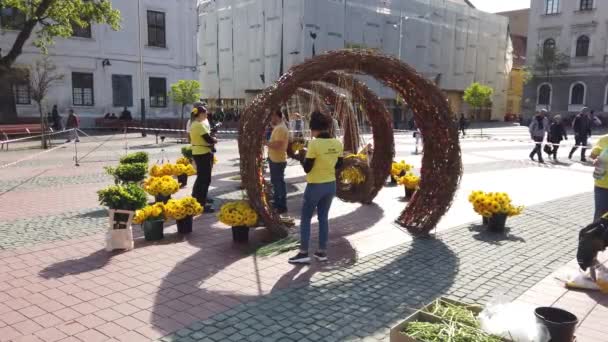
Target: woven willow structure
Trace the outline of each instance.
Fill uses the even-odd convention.
[[[370,75],[398,92],[414,113],[415,120],[423,135],[430,138],[424,140],[424,155],[422,160],[420,188],[396,222],[408,229],[413,235],[420,236],[428,235],[451,205],[462,174],[461,152],[455,122],[445,97],[435,85],[420,75],[412,68],[393,57],[380,54],[370,50],[339,50],[322,54],[293,67],[276,82],[261,93],[247,106],[240,122],[239,149],[241,157],[241,176],[250,202],[270,231],[278,237],[287,236],[287,230],[281,223],[279,216],[272,212],[264,195],[265,188],[260,163],[262,158],[259,153],[263,145],[265,127],[269,122],[269,108],[275,108],[284,103],[293,96],[301,85],[323,79],[328,72],[335,71]],[[376,150],[383,147],[376,144]]]

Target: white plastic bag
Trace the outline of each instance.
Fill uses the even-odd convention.
[[[511,303],[501,299],[499,299],[488,304],[484,310],[480,313],[479,317],[481,328],[484,332],[502,337],[517,342],[548,342],[551,338],[548,330],[543,324],[538,324],[534,312],[534,307],[529,305],[518,303]]]
[[[580,271],[575,271],[570,274],[566,276],[565,284],[566,288],[573,289],[592,290],[596,291],[600,289],[598,285],[594,282],[588,274],[579,270]]]

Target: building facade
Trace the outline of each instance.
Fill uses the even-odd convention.
[[[529,21],[529,33],[527,49],[527,64],[533,72],[534,78],[525,86],[524,101],[524,108],[528,116],[543,108],[570,117],[586,106],[598,113],[608,112],[608,39],[608,2],[595,0],[532,0]],[[538,61],[545,61],[545,65],[551,66],[550,60],[567,62],[567,68],[544,68],[545,72],[535,67]],[[561,60],[552,56],[563,56]]]
[[[506,119],[515,119],[521,115],[522,105],[524,93],[524,85],[527,80],[527,71],[525,67],[527,59],[527,39],[529,16],[529,9],[522,9],[513,11],[498,13],[500,15],[507,17],[509,20],[509,29],[513,50],[513,66],[509,76],[509,83],[507,93]]]
[[[475,10],[467,0],[255,0],[246,1],[226,0],[202,0],[199,6],[199,54],[204,97],[211,99],[248,100],[275,81],[292,66],[325,51],[347,48],[371,48],[399,57],[429,79],[436,81],[445,92],[456,112],[466,109],[461,100],[463,92],[474,81],[494,87],[492,119],[502,120],[505,112],[508,77],[511,67],[511,51],[507,18]],[[393,91],[368,78],[364,78],[369,87],[389,103],[394,103],[395,95]],[[406,117],[400,114],[401,121]]]
[[[112,112],[118,116],[125,106],[130,109],[134,119],[138,119],[142,110],[141,101],[143,97],[147,117],[177,117],[178,109],[169,99],[167,95],[171,84],[181,79],[197,79],[196,33],[197,29],[196,0],[135,0],[129,1],[113,0],[112,5],[122,13],[121,31],[114,31],[106,25],[93,25],[89,28],[75,30],[75,35],[69,39],[58,38],[49,50],[49,60],[57,66],[57,72],[64,76],[63,80],[53,85],[46,100],[45,111],[50,111],[53,105],[57,105],[64,118],[69,108],[73,108],[80,116],[83,126],[91,126],[96,118]],[[18,28],[15,20],[19,14],[9,9],[3,9],[0,18],[0,48],[4,51],[9,51],[16,37]],[[18,118],[38,117],[38,110],[31,98],[26,83],[14,85]],[[27,69],[44,56],[28,41],[14,67]]]

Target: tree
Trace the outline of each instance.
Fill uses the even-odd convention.
[[[43,112],[43,102],[47,95],[52,84],[63,79],[64,75],[56,73],[56,66],[52,63],[46,55],[43,59],[37,61],[32,69],[28,78],[31,96],[32,100],[36,102],[38,106],[42,131],[41,139],[42,143],[42,148],[44,149],[48,148],[48,140],[46,134],[48,127],[48,123]]]
[[[491,103],[491,97],[493,93],[493,89],[491,87],[483,85],[477,82],[475,82],[466,89],[464,93],[463,99],[468,105],[477,110],[478,116],[480,115],[481,109],[490,105]]]
[[[52,45],[55,37],[72,37],[74,25],[83,28],[95,23],[107,24],[114,30],[120,29],[120,11],[113,9],[110,0],[0,0],[0,10],[9,8],[25,15],[23,22],[19,23],[17,35],[12,46],[6,55],[0,57],[0,120],[3,118],[7,119],[16,118],[16,108],[14,98],[12,94],[12,81],[14,80],[13,65],[21,54],[25,45],[30,38],[35,35],[33,44],[46,54],[48,47]]]
[[[568,55],[558,51],[553,48],[546,48],[548,49],[539,50],[536,55],[533,70],[533,77],[542,77],[550,80],[552,76],[562,74],[565,70],[569,68],[570,58]]]
[[[171,90],[169,95],[173,102],[181,105],[180,128],[183,127],[184,115],[184,109],[187,104],[192,104],[200,99],[200,83],[195,80],[179,80],[178,82],[171,85]]]

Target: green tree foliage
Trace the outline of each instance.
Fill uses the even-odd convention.
[[[554,75],[559,75],[564,71],[569,68],[570,62],[570,58],[568,55],[553,49],[548,48],[543,50],[539,49],[535,58],[533,69],[534,77],[543,77],[549,79]]]
[[[491,105],[491,97],[493,93],[493,89],[488,86],[482,85],[479,83],[475,82],[466,89],[464,93],[463,99],[467,104],[476,109],[480,109],[487,106]]]
[[[173,102],[181,105],[181,123],[180,127],[183,127],[184,113],[184,107],[188,104],[192,104],[200,99],[200,83],[195,80],[179,80],[178,82],[171,85],[171,89],[169,95]]]

